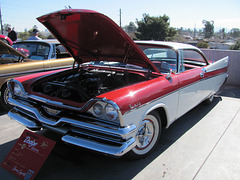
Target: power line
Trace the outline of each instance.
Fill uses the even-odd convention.
[[[0,5],[0,15],[1,27],[1,32],[3,35],[3,28],[2,21],[1,8],[1,2]]]
[[[120,10],[120,28],[121,26],[121,15],[122,13],[120,8]]]

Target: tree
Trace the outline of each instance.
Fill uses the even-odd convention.
[[[136,26],[135,26],[134,22],[130,22],[128,26],[127,24],[124,28],[124,30],[128,33],[134,32],[136,30]]]
[[[211,38],[213,36],[214,32],[214,21],[209,21],[203,20],[202,22],[204,25],[205,26],[204,31],[204,37],[207,38]]]
[[[9,26],[10,27],[12,26],[9,24],[4,24],[3,27],[3,28],[6,32]]]
[[[137,31],[135,34],[138,39],[145,40],[166,40],[167,37],[173,37],[176,33],[177,32],[174,28],[170,28],[169,25],[169,17],[165,15],[157,17],[152,17],[148,15],[150,14],[143,14],[143,19],[140,21],[137,20],[136,22],[138,26]]]
[[[224,29],[223,27],[220,31],[222,35],[221,34],[222,39],[225,39],[226,35],[225,27]]]
[[[229,35],[235,38],[236,38],[240,37],[240,29],[236,28],[234,28],[230,30]]]
[[[208,43],[207,43],[203,41],[199,41],[196,46],[199,48],[208,48],[209,47]]]
[[[51,34],[50,33],[47,37],[47,39],[55,39],[55,37]]]
[[[240,50],[240,40],[239,40],[234,44],[236,45],[231,46],[230,49],[233,50]]]
[[[172,41],[173,41],[174,36],[177,34],[177,30],[172,27],[171,26],[168,30],[168,36],[163,40]]]
[[[18,35],[18,39],[25,40],[27,40],[29,36],[29,34],[26,30],[25,32],[19,32]]]

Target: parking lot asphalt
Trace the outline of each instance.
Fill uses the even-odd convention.
[[[55,140],[57,142],[53,150],[39,172],[35,179],[96,179],[100,180],[107,179],[134,179],[138,180],[153,179],[181,179],[185,180],[192,179],[200,180],[205,179],[215,179],[219,180],[234,179],[239,179],[240,175],[240,116],[240,87],[223,86],[216,96],[212,104],[208,105],[201,104],[186,114],[175,122],[167,129],[163,131],[161,139],[155,151],[145,159],[130,161],[123,157],[118,159],[107,157],[101,155],[64,145],[59,138],[50,132],[44,130],[37,133]],[[0,110],[0,163],[3,161],[25,128],[9,118],[6,113]],[[18,179],[1,167],[0,168],[0,179]]]

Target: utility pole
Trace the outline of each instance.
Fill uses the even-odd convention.
[[[194,37],[193,37],[195,41],[196,35],[196,24],[195,22],[194,29]]]
[[[0,6],[0,15],[1,27],[1,34],[3,34],[3,28],[2,21],[1,8],[1,3]]]
[[[121,26],[121,15],[122,13],[120,8],[120,10],[120,28]]]

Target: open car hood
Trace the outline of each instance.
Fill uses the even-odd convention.
[[[60,11],[54,12],[37,18],[42,24],[46,26],[49,30],[60,42],[69,52],[75,59],[79,64],[88,62],[93,61],[112,61],[135,65],[140,66],[144,68],[150,69],[153,71],[158,71],[156,67],[152,63],[146,56],[143,52],[123,30],[114,22],[106,16],[97,12],[89,10],[73,9],[66,9]]]
[[[4,54],[8,54],[15,55],[22,57],[22,59],[28,59],[27,57],[12,47],[4,42],[0,40],[0,55]]]

